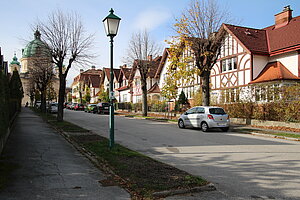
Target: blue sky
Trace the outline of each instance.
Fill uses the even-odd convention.
[[[38,18],[42,20],[46,18],[50,12],[58,8],[64,11],[76,11],[81,17],[88,33],[95,33],[95,41],[93,51],[98,55],[93,62],[94,62],[97,68],[109,67],[109,40],[106,36],[103,26],[102,21],[109,13],[110,8],[115,9],[115,14],[122,18],[118,34],[114,40],[114,59],[115,67],[122,65],[123,61],[131,34],[140,30],[147,28],[153,39],[160,43],[164,47],[167,45],[163,42],[175,33],[171,28],[175,17],[179,17],[183,9],[187,7],[191,0],[153,0],[149,1],[139,0],[61,0],[1,0],[1,7],[0,18],[1,22],[0,37],[0,46],[6,60],[10,62],[15,51],[19,59],[21,56],[21,51],[26,45],[26,40],[33,40],[33,33],[30,27]],[[274,24],[274,15],[282,11],[284,6],[290,5],[293,10],[293,16],[300,16],[300,0],[217,0],[220,6],[227,9],[231,14],[232,18],[242,26],[257,28],[263,28]],[[69,72],[67,85],[70,85],[74,76],[78,74],[79,68],[76,67]],[[90,67],[86,65],[86,69]]]

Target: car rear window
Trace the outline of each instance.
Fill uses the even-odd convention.
[[[210,108],[209,111],[210,115],[211,114],[221,115],[226,114],[224,110],[221,108]]]

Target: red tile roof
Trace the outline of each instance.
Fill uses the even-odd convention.
[[[148,91],[147,93],[149,94],[152,93],[160,93],[160,89],[157,83],[155,83]]]
[[[294,18],[292,18],[287,25],[284,26],[279,28],[275,28],[275,25],[266,28],[263,30],[266,30],[269,42],[269,49],[271,54],[279,53],[281,51],[285,49],[292,49],[296,48],[299,49],[300,47],[300,38],[299,34],[300,30],[300,16]]]
[[[102,70],[100,69],[89,69],[87,70],[83,72],[82,72],[73,79],[73,81],[72,85],[77,83],[79,81],[83,82],[87,84],[88,81],[90,76],[95,76],[93,75],[100,76],[102,74]]]
[[[300,16],[292,18],[288,23],[278,27],[274,25],[267,27],[263,29],[256,29],[245,27],[237,26],[226,24],[222,26],[237,39],[246,49],[255,54],[266,54],[271,56],[286,52],[300,49],[300,35],[298,34],[300,31]]]
[[[116,89],[117,91],[121,91],[126,90],[131,88],[127,85],[126,86],[122,86],[122,87]]]
[[[267,38],[265,30],[256,29],[245,27],[237,26],[226,24],[224,24],[225,30],[226,30],[233,34],[250,52],[256,53],[267,54],[269,53],[268,48]]]
[[[160,64],[162,57],[163,56],[159,56],[155,58],[152,62],[152,64],[147,74],[148,77],[153,78],[154,78],[156,74]]]
[[[150,67],[149,68],[147,73],[147,77],[154,78],[159,67],[160,61],[161,63],[162,56],[157,56],[156,58],[150,61],[148,60],[135,60],[133,65],[133,69],[131,74],[131,78],[133,78],[134,75],[136,70],[138,67],[139,63],[145,64],[149,64]]]
[[[110,81],[110,68],[103,68],[103,70],[108,80]],[[121,69],[113,69],[114,76],[114,80],[116,80],[117,78],[117,81],[119,76],[120,70]]]
[[[100,76],[98,75],[91,75],[89,78],[89,83],[92,84],[92,87],[97,88],[101,87],[100,86]]]
[[[276,62],[272,62],[267,64],[264,69],[258,76],[255,80],[251,81],[250,84],[256,83],[260,83],[264,82],[280,80],[299,80],[300,82],[300,78],[291,73],[281,62],[277,61]]]
[[[126,79],[129,79],[132,69],[133,68],[122,68],[122,71]]]

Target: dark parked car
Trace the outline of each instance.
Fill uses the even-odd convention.
[[[85,107],[85,112],[91,113],[89,112],[96,113],[97,113],[97,105],[95,104],[90,104]]]
[[[64,108],[67,108],[67,106],[69,103],[68,102],[64,102]]]
[[[97,110],[98,114],[109,114],[109,108],[110,104],[108,103],[98,103],[97,106]]]
[[[82,110],[83,112],[84,108],[84,105],[82,104],[77,103],[75,104],[73,109],[76,110]]]

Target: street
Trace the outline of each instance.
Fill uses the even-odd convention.
[[[255,136],[233,132],[223,132],[216,130],[210,132],[204,133],[200,130],[190,129],[180,129],[174,124],[129,118],[122,116],[115,116],[115,134],[116,142],[137,151],[186,171],[194,175],[201,176],[216,185],[219,195],[222,194],[222,199],[300,199],[300,143],[298,142]],[[108,128],[108,115],[99,115],[76,111],[65,110],[65,120],[72,122],[93,132],[106,137],[109,135]],[[196,195],[184,198],[191,199],[196,199],[201,197]],[[211,199],[207,193],[207,199]],[[175,196],[169,199],[177,199]]]

